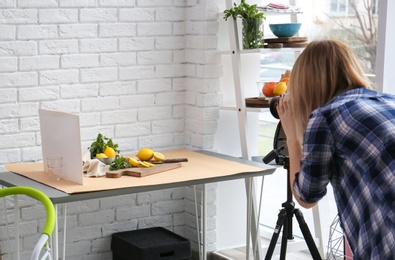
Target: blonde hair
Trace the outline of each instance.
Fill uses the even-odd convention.
[[[289,83],[288,92],[290,96],[290,103],[296,123],[296,131],[301,141],[303,136],[309,117],[313,110],[323,105],[338,95],[349,90],[356,88],[363,87],[368,89],[372,88],[356,57],[351,49],[339,41],[333,40],[323,40],[319,41],[314,41],[309,44],[300,55],[296,61],[292,70]]]

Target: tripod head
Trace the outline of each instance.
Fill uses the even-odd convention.
[[[285,144],[280,147],[281,148],[274,149],[265,156],[262,160],[265,164],[269,164],[271,161],[276,160],[276,163],[282,165],[280,164],[284,164],[285,156],[282,155],[281,152],[282,151],[286,149],[286,144]]]
[[[286,142],[286,136],[284,132],[282,127],[281,122],[279,122],[276,128],[275,134],[273,140],[273,147],[274,149],[265,156],[262,160],[265,164],[269,164],[271,161],[275,160],[276,164],[280,165],[284,165],[285,161],[284,163],[285,157],[289,156],[288,155],[288,152]]]

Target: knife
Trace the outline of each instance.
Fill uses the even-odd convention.
[[[154,164],[170,163],[184,162],[188,162],[188,158],[173,158],[169,159],[165,159],[161,161],[149,161]]]

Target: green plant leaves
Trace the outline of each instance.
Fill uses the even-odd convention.
[[[224,11],[224,19],[227,20],[231,15],[234,19],[238,18],[242,18],[246,19],[251,18],[258,18],[265,19],[264,13],[260,11],[257,9],[257,5],[250,5],[246,3],[244,2],[246,1],[241,1],[240,5],[237,6],[234,2],[234,6],[230,9]]]
[[[97,140],[93,142],[89,148],[91,156],[92,157],[94,157],[96,154],[103,153],[106,147],[107,146],[108,146],[114,149],[114,150],[118,155],[119,151],[118,148],[118,144],[113,143],[112,139],[110,139],[106,137],[99,133],[96,139]]]
[[[121,156],[118,156],[110,165],[110,170],[116,170],[121,169],[130,168],[132,167],[126,158]]]
[[[263,22],[263,19],[250,18],[248,19],[242,19],[242,31],[243,39],[242,37],[243,44],[243,48],[246,49],[263,48],[263,33],[261,30],[261,26]]]

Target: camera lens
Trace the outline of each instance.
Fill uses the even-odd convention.
[[[273,98],[272,99],[269,106],[270,111],[273,117],[277,119],[280,119],[277,111],[277,105],[279,101],[280,97],[278,96]]]

